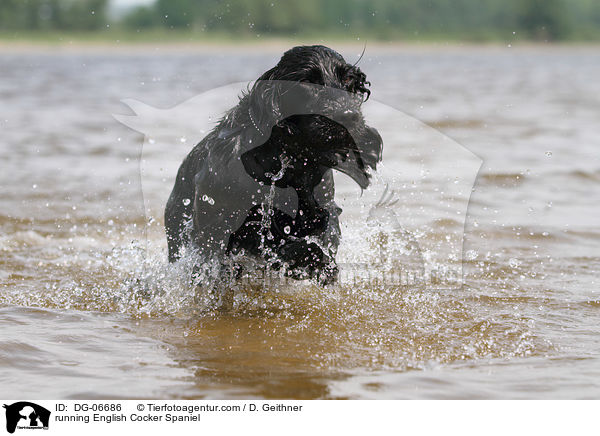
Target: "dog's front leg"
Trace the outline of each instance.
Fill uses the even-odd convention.
[[[298,207],[294,223],[294,229],[296,236],[301,237],[323,233],[327,228],[329,217],[329,212],[318,204],[314,194],[314,188],[310,187],[307,189],[297,189],[298,201]]]

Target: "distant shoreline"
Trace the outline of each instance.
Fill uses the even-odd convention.
[[[0,38],[0,54],[27,53],[54,54],[52,53],[141,54],[200,53],[251,53],[256,52],[279,53],[295,45],[308,44],[321,44],[330,46],[340,51],[356,51],[360,53],[366,45],[363,41],[338,40],[334,38],[321,40],[308,38],[288,39],[265,39],[260,41],[210,40],[186,41],[135,41],[83,40],[66,36],[63,41],[41,41],[37,40]],[[493,42],[425,41],[406,40],[408,41],[366,41],[367,53],[438,51],[447,52],[480,50],[501,52],[514,51],[553,51],[596,50],[600,49],[600,42],[570,42],[550,43],[526,41],[509,43]]]

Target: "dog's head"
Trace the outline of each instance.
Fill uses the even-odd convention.
[[[249,102],[248,114],[252,129],[256,130],[263,135],[284,137],[291,155],[311,155],[319,165],[338,170],[349,175],[364,189],[369,185],[369,169],[374,169],[382,154],[382,140],[377,131],[366,125],[360,107],[370,97],[366,76],[357,66],[348,64],[340,54],[324,46],[299,46],[285,52],[278,64],[263,74],[255,83],[248,96]]]
[[[371,84],[366,80],[366,76],[357,66],[348,64],[340,54],[326,46],[317,45],[313,46],[301,46],[295,47],[285,52],[276,66],[263,74],[257,81],[276,80],[309,83],[335,88],[343,89],[349,92],[369,96],[370,92],[366,87]]]

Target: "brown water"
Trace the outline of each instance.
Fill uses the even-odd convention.
[[[147,208],[159,210],[174,174],[148,170],[140,177],[140,156],[175,165],[192,143],[181,141],[175,157],[172,147],[155,147],[142,153],[142,136],[115,121],[111,114],[129,112],[119,101],[129,97],[165,109],[221,85],[252,80],[274,64],[280,53],[172,52],[165,49],[135,54],[73,51],[61,54],[27,52],[0,54],[0,187],[0,397],[13,398],[245,398],[598,398],[600,394],[600,298],[598,286],[600,261],[600,80],[600,54],[596,48],[504,48],[372,50],[360,63],[373,84],[373,99],[398,109],[448,136],[482,159],[465,222],[422,211],[443,209],[429,194],[427,182],[399,205],[398,219],[406,228],[421,228],[415,233],[422,246],[432,241],[458,241],[464,262],[464,286],[447,288],[346,281],[327,290],[308,283],[238,287],[228,305],[218,309],[201,298],[185,277],[186,265],[167,265],[160,219],[148,223]],[[351,221],[360,215],[360,199],[344,204],[344,245],[340,255],[374,258],[396,229],[389,228],[370,233]],[[414,140],[391,122],[376,127],[389,132],[384,161],[402,160],[389,135]]]

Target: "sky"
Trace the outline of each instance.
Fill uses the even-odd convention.
[[[137,6],[141,6],[148,5],[152,4],[155,0],[109,0],[109,14],[114,17],[118,17],[126,11],[131,8]]]
[[[156,0],[110,0],[111,6],[118,7],[118,8],[125,7],[129,7],[143,5],[147,5],[152,3]]]

